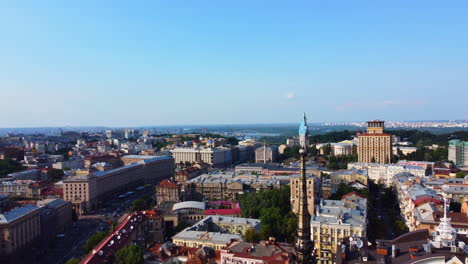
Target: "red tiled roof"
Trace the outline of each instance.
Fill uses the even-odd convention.
[[[163,180],[159,185],[161,187],[174,188],[178,188],[177,184],[174,182],[170,180],[166,179],[167,180]]]
[[[205,210],[204,215],[241,215],[241,210],[240,208],[238,209],[211,209]]]
[[[63,189],[59,188],[45,188],[41,190],[41,195],[63,195]]]
[[[418,205],[428,202],[431,202],[437,204],[443,204],[443,201],[430,197],[423,197],[425,198],[418,199],[414,201],[415,206],[419,206]]]
[[[365,197],[353,191],[354,192],[351,192],[342,196],[341,198],[343,199],[349,196],[353,196],[354,195],[358,196],[362,198],[366,198]]]

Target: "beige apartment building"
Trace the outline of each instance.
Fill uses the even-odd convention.
[[[38,207],[30,204],[27,204],[23,206],[12,210],[4,214],[0,214],[0,263],[22,263],[22,253],[28,252],[28,254],[31,254],[31,248],[39,243],[41,231],[40,218],[40,212]]]
[[[338,242],[347,237],[352,236],[367,237],[367,199],[359,196],[354,193],[350,193],[343,196],[342,200],[321,200],[316,213],[311,219],[311,237],[315,246],[319,264],[333,264],[333,255],[337,252]]]
[[[181,191],[179,185],[173,181],[168,179],[161,181],[161,183],[156,187],[156,192],[157,204],[159,205],[164,202],[180,202]]]
[[[72,202],[78,214],[84,214],[89,211],[99,208],[105,198],[122,191],[144,184],[155,184],[160,181],[174,176],[174,158],[167,156],[160,156],[134,163],[118,168],[106,171],[99,171],[83,176],[73,176],[64,180],[64,200]]]
[[[308,208],[310,215],[314,215],[315,211],[315,203],[319,201],[321,196],[320,189],[321,184],[319,178],[314,176],[308,176],[307,181],[307,188]],[[297,175],[290,178],[290,182],[291,196],[290,198],[292,207],[292,211],[297,214],[299,210],[300,194],[300,188],[299,177]]]
[[[39,198],[41,193],[41,188],[40,184],[35,181],[29,180],[16,180],[14,181],[10,181],[0,182],[0,195],[11,196],[19,196],[31,198]]]
[[[384,133],[384,121],[375,120],[373,121],[367,121],[367,132],[358,136],[358,162],[375,163],[391,163],[392,159],[392,137],[390,134]]]

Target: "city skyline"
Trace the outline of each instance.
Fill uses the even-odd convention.
[[[361,3],[341,2],[339,6],[322,3],[299,2],[294,5],[285,5],[274,1],[262,2],[211,3],[201,2],[184,4],[143,2],[139,5],[84,2],[77,3],[52,2],[47,8],[34,2],[2,4],[0,15],[0,32],[6,39],[0,43],[0,72],[2,97],[0,127],[108,126],[120,127],[211,124],[295,123],[290,117],[306,111],[312,122],[342,122],[348,120],[433,120],[468,119],[462,100],[467,97],[468,56],[464,49],[468,44],[468,39],[463,33],[468,23],[464,10],[468,7],[466,2],[441,3],[434,1],[376,3],[365,1]]]

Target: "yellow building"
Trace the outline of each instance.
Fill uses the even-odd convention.
[[[350,185],[357,184],[357,186],[367,186],[368,184],[368,180],[367,171],[365,170],[358,170],[353,169],[349,170],[345,170],[336,172],[330,174],[330,188],[332,193],[336,192],[338,189],[340,184],[343,183],[347,185]]]
[[[367,199],[359,196],[354,193],[346,194],[341,200],[322,200],[315,215],[311,218],[311,237],[317,250],[318,260],[318,264],[333,264],[333,254],[337,253],[338,242],[346,237],[355,235],[360,236],[366,236],[367,218]]]
[[[390,134],[384,133],[384,121],[375,120],[367,122],[367,132],[358,136],[358,162],[375,163],[390,163],[392,160],[392,137]]]

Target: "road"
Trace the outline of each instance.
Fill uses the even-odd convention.
[[[108,231],[111,223],[118,223],[130,209],[133,201],[139,198],[144,194],[153,195],[154,191],[152,187],[149,187],[142,190],[134,190],[132,194],[127,195],[123,198],[118,198],[117,194],[113,199],[109,199],[103,204],[103,208],[84,216],[80,216],[78,220],[64,234],[64,238],[57,238],[56,244],[54,248],[48,251],[43,255],[38,258],[38,263],[49,264],[53,263],[58,264],[63,264],[71,258],[81,258],[85,253],[82,249],[87,239],[99,231]]]

